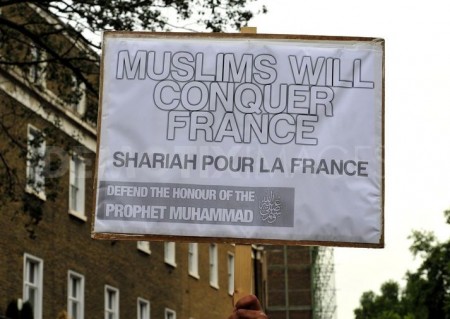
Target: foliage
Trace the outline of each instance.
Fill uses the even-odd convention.
[[[364,318],[383,319],[400,319],[405,317],[401,315],[403,312],[400,296],[400,289],[398,283],[392,281],[388,281],[381,286],[381,295],[377,295],[371,291],[363,293],[363,294],[360,300],[361,307],[355,310],[355,318],[360,319]]]
[[[406,273],[406,286],[402,291],[399,287],[399,284],[393,281],[388,281],[381,286],[381,294],[377,295],[371,291],[363,293],[360,299],[360,307],[354,310],[356,319],[430,319],[438,318],[441,319],[450,319],[450,239],[445,242],[439,242],[436,237],[432,232],[424,231],[413,231],[411,236],[412,242],[410,249],[413,255],[421,258],[422,262],[416,271]],[[450,211],[445,211],[445,216],[448,224],[450,224]]]

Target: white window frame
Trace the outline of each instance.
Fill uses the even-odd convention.
[[[42,319],[43,285],[43,269],[44,265],[43,260],[39,258],[29,254],[25,253],[24,256],[23,281],[23,298],[24,302],[29,301],[31,304],[33,309],[34,319]],[[33,264],[33,278],[30,278],[30,268]],[[30,291],[33,291],[34,299],[30,301]]]
[[[104,318],[107,319],[119,319],[119,302],[120,298],[119,291],[118,289],[108,285],[105,285],[104,296],[104,309],[105,313]],[[109,305],[109,298],[111,293],[113,297],[112,304],[113,305]]]
[[[189,243],[188,250],[188,271],[189,275],[195,278],[199,279],[199,275],[198,254],[198,243]]]
[[[137,319],[151,319],[151,312],[150,303],[148,300],[138,297],[137,302]]]
[[[85,167],[85,161],[82,157],[75,153],[72,153],[70,157],[69,182],[69,214],[70,214],[84,221],[87,221],[87,217],[85,211],[85,196],[86,190]]]
[[[218,248],[217,244],[210,244],[209,247],[209,270],[210,286],[211,286],[218,289],[219,288],[218,275]]]
[[[150,255],[151,253],[150,242],[148,241],[137,241],[137,249],[142,252]]]
[[[176,261],[176,246],[175,242],[164,242],[164,259],[165,263],[174,267],[176,267],[177,266]]]
[[[27,132],[27,154],[26,177],[26,192],[33,194],[37,196],[41,199],[45,201],[46,200],[45,187],[45,178],[44,174],[45,164],[45,159],[46,145],[45,138],[42,142],[40,146],[37,148],[31,145],[31,143],[38,134],[42,134],[40,130],[28,123]],[[31,163],[31,159],[35,156],[39,156],[39,161],[36,163]]]
[[[68,299],[67,304],[67,312],[71,319],[84,319],[84,306],[85,301],[84,297],[85,291],[85,281],[84,276],[73,271],[69,270],[68,273],[68,291],[67,295]],[[77,314],[75,317],[72,312],[73,306],[77,306]],[[76,293],[76,296],[73,296],[72,293],[75,289]]]
[[[165,308],[164,317],[164,319],[176,319],[176,312],[174,310],[167,308]]]
[[[234,256],[235,255],[230,252],[229,252],[227,257],[228,271],[228,293],[229,295],[233,295],[234,293],[234,288],[235,274],[235,270],[234,266],[235,262]]]

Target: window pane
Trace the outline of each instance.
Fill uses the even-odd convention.
[[[214,286],[218,286],[218,274],[217,255],[217,245],[215,244],[211,244],[210,247],[210,251],[209,249],[210,254],[209,259],[210,257],[210,284]]]
[[[176,261],[175,260],[175,242],[165,242],[165,262],[175,265]]]
[[[234,256],[232,255],[228,255],[228,290],[229,294],[233,294],[234,290]]]
[[[69,272],[69,278],[68,285],[69,283],[68,292],[68,312],[71,316],[69,317],[72,319],[83,319],[84,297],[83,298],[84,292],[83,293],[84,285],[84,278],[81,276],[71,272]]]
[[[28,300],[30,303],[33,309],[35,308],[36,304],[36,292],[34,288],[30,287],[28,287],[28,291],[27,296],[28,294]]]
[[[138,298],[138,318],[136,319],[150,319],[150,302],[144,299]]]
[[[104,305],[105,315],[105,319],[111,318],[118,319],[119,311],[119,291],[114,288],[107,286],[105,286],[105,301]]]
[[[32,190],[40,193],[44,191],[44,187],[45,181],[44,172],[45,160],[44,162],[45,150],[45,141],[41,133],[37,130],[30,126],[29,125],[28,129],[27,166],[28,169],[27,174],[27,185],[32,187]]]
[[[70,163],[70,176],[69,181],[70,179],[70,184],[73,185],[75,184],[75,177],[76,175],[75,170],[76,170],[75,166],[75,162],[73,157],[72,156]]]
[[[78,190],[76,186],[72,185],[71,185],[70,189],[71,203],[71,209],[76,211],[78,210],[77,203],[77,198]]]
[[[73,302],[72,303],[71,312],[71,316],[73,319],[77,319],[79,318],[78,315],[78,307],[77,303]]]
[[[34,263],[30,262],[26,265],[28,265],[28,277],[27,279],[29,283],[35,283],[35,277],[36,265]]]
[[[108,309],[113,309],[114,297],[113,293],[112,291],[108,291],[108,301],[107,305]]]
[[[77,155],[73,154],[71,158],[70,165],[70,208],[71,210],[84,213],[84,163],[82,159]]]
[[[147,253],[150,253],[151,252],[150,247],[150,242],[146,241],[138,241],[137,243],[137,247],[138,249]]]
[[[189,273],[192,275],[198,275],[198,244],[196,243],[190,243],[189,246],[188,265],[189,269]]]
[[[32,307],[35,319],[42,319],[42,287],[43,265],[41,260],[35,257],[29,256],[28,254],[24,254],[24,274],[23,282],[24,286],[23,295],[24,302],[28,301]]]
[[[175,317],[175,312],[170,310],[166,310],[165,314],[165,318],[168,319],[175,319],[176,315]]]
[[[72,291],[71,294],[72,292],[72,297],[76,299],[77,297],[77,282],[78,280],[76,278],[72,277],[71,280]]]

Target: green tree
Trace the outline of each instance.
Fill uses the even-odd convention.
[[[11,74],[21,74],[20,80],[32,90],[44,92],[50,85],[43,86],[39,78],[44,73],[46,82],[53,83],[53,88],[57,96],[67,105],[75,105],[86,95],[87,108],[83,113],[83,119],[92,125],[96,124],[99,69],[99,54],[101,47],[98,35],[102,30],[191,31],[204,31],[221,32],[246,26],[255,13],[266,11],[264,7],[252,11],[248,7],[253,0],[74,0],[51,1],[47,0],[27,1],[23,0],[0,0],[0,73],[17,85],[16,79]],[[17,132],[17,128],[35,116],[34,112],[18,107],[16,102],[9,96],[0,90],[0,99],[4,107],[0,108],[0,134],[2,145],[0,151],[0,207],[7,203],[30,215],[30,225],[37,225],[42,217],[40,203],[24,192],[25,185],[36,184],[32,181],[25,180],[23,172],[17,170],[16,163],[30,157],[28,139]],[[59,131],[50,127],[42,132],[47,142],[52,139],[51,145],[58,145]],[[57,190],[54,179],[46,178],[44,188]],[[58,169],[59,162],[46,163],[46,169]],[[37,163],[43,158],[33,158]],[[56,192],[47,198],[57,196]],[[20,158],[15,157],[18,152]]]
[[[399,284],[393,281],[389,281],[382,284],[381,289],[381,295],[377,295],[371,291],[363,293],[362,297],[360,299],[360,307],[354,311],[356,319],[366,319],[370,318],[375,319],[400,319],[404,318],[404,311],[401,298]]]
[[[410,237],[412,244],[410,248],[411,253],[416,257],[420,257],[423,261],[416,271],[406,273],[406,286],[402,291],[397,282],[389,281],[381,285],[381,294],[377,295],[371,291],[363,293],[360,299],[360,305],[354,312],[356,319],[438,319],[450,319],[450,239],[444,242],[439,242],[433,232],[425,231],[413,231]],[[445,211],[444,213],[448,224],[450,224],[450,211]]]

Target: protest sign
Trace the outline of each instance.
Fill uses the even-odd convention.
[[[96,209],[93,227],[93,238],[172,238],[242,242],[308,244],[377,247],[383,247],[384,159],[383,143],[384,97],[384,40],[372,38],[318,37],[235,34],[222,35],[206,34],[105,32],[103,46],[96,187]]]

